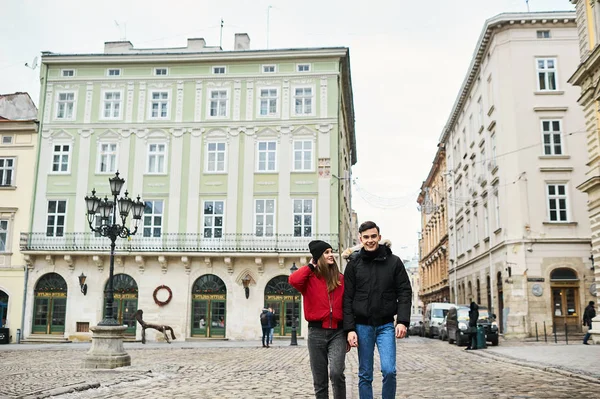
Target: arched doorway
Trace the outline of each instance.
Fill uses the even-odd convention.
[[[126,325],[127,329],[125,330],[124,335],[135,336],[136,332],[136,320],[134,319],[134,315],[137,310],[138,298],[138,288],[134,279],[130,276],[126,274],[115,274],[113,278],[114,301],[113,302],[113,314],[120,325]],[[106,311],[106,297],[105,299],[103,308],[104,316]],[[106,291],[108,288],[108,280],[105,286]]]
[[[1,290],[0,291],[0,328],[4,327],[6,324],[7,318],[7,314],[8,302],[9,298],[8,294]]]
[[[65,330],[65,323],[67,292],[67,285],[64,279],[58,273],[48,273],[41,277],[37,283],[34,290],[34,313],[32,331],[33,333],[50,334],[62,334]]]
[[[569,332],[581,332],[581,318],[579,312],[580,307],[579,298],[579,280],[575,271],[569,268],[557,268],[551,272],[550,276],[552,296],[552,302],[553,322],[555,331],[564,331],[566,327]]]
[[[208,274],[200,277],[196,280],[192,288],[192,322],[191,335],[198,337],[225,337],[226,325],[226,287],[222,279],[215,275]]]
[[[274,335],[285,336],[291,334],[293,315],[295,316],[296,322],[296,330],[298,335],[302,334],[300,325],[301,315],[300,310],[301,294],[288,283],[288,276],[277,276],[270,280],[266,285],[264,298],[265,306],[272,308],[279,321],[278,325],[274,331]]]
[[[504,316],[503,311],[504,307],[503,296],[503,285],[502,276],[501,272],[497,272],[497,280],[498,302],[497,315],[499,322],[499,329],[500,333],[504,333]]]

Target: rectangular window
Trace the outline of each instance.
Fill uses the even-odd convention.
[[[2,138],[2,144],[5,145],[9,145],[13,143],[13,136],[9,135],[3,135]]]
[[[312,88],[308,87],[303,88],[296,88],[294,92],[295,112],[296,115],[308,115],[312,114]]]
[[[148,164],[147,173],[154,174],[165,174],[166,154],[166,144],[162,143],[152,143],[148,145]]]
[[[163,214],[163,210],[164,206],[162,200],[151,200],[144,203],[146,204],[143,219],[144,219],[143,228],[143,236],[157,238],[161,237],[162,232]]]
[[[472,143],[475,139],[475,131],[473,115],[471,114],[468,121],[469,135],[470,140]]]
[[[97,169],[98,173],[115,173],[117,169],[117,143],[99,143],[98,165]]]
[[[478,244],[479,240],[479,230],[478,232],[479,227],[478,214],[474,212],[473,219],[474,226],[473,231],[473,243],[474,245]]]
[[[552,58],[537,58],[536,62],[538,81],[538,90],[543,91],[553,91],[557,90],[557,76],[556,59]]]
[[[300,72],[310,72],[310,64],[298,64],[297,67],[297,71]]]
[[[47,217],[47,226],[46,235],[49,237],[62,237],[64,234],[66,215],[66,200],[48,200]]]
[[[58,93],[58,97],[56,115],[56,119],[73,119],[74,115],[75,96],[75,92],[65,92],[63,93]]]
[[[121,115],[121,92],[117,91],[112,92],[104,92],[103,105],[103,118],[108,119],[120,119]]]
[[[208,172],[224,172],[226,163],[226,142],[208,142],[207,145],[207,152],[206,157],[207,161],[205,170]]]
[[[483,126],[484,122],[484,113],[482,97],[479,97],[478,101],[477,99],[478,115],[478,126],[479,128]]]
[[[14,186],[14,180],[13,182],[14,177],[15,159],[13,158],[0,158],[0,186]]]
[[[120,76],[121,74],[121,69],[108,69],[107,72],[107,76]]]
[[[494,102],[494,94],[492,76],[490,75],[487,80],[487,87],[488,103],[488,107],[490,110],[492,106],[493,108]]]
[[[53,147],[53,151],[52,172],[59,173],[68,173],[70,170],[70,144],[55,144]]]
[[[222,238],[223,234],[224,218],[224,201],[204,201],[204,238]]]
[[[494,187],[494,207],[495,225],[496,229],[497,229],[501,228],[500,213],[500,207],[498,191],[497,187]]]
[[[226,73],[226,69],[225,66],[216,66],[214,67],[213,68],[213,74],[224,74]]]
[[[548,30],[538,30],[536,33],[538,39],[547,39],[551,37],[550,35],[550,31]]]
[[[70,69],[64,69],[66,70],[62,70],[62,77],[73,77],[75,73],[74,74],[74,70]]]
[[[151,118],[164,119],[168,118],[169,104],[169,92],[163,91],[159,92],[151,92]]]
[[[484,212],[484,233],[486,237],[489,237],[490,236],[489,225],[489,214],[488,205],[486,202],[483,206]]]
[[[260,92],[260,112],[259,112],[261,116],[272,116],[277,114],[277,109],[278,89],[261,89]]]
[[[167,68],[155,68],[155,75],[158,76],[165,76],[169,73],[168,72]]]
[[[210,111],[209,113],[211,117],[227,117],[228,94],[227,90],[214,90],[210,92]]]
[[[566,184],[547,184],[547,193],[548,203],[549,219],[550,221],[559,222],[568,222],[567,201],[567,188]]]
[[[293,202],[294,237],[311,237],[313,234],[313,223],[314,219],[313,210],[313,199],[294,199]]]
[[[276,159],[277,145],[276,141],[259,141],[258,144],[258,158],[257,156],[258,161],[257,170],[260,171],[276,171]]]
[[[467,229],[466,244],[466,248],[467,250],[471,248],[471,223],[470,219],[467,219],[466,223],[467,225]]]
[[[262,68],[263,73],[275,73],[276,71],[276,66],[274,65],[263,65]]]
[[[0,220],[0,252],[6,252],[7,250],[8,244],[7,239],[8,241],[8,220]]]
[[[313,171],[313,141],[309,140],[299,140],[293,142],[294,150],[294,171]]]
[[[561,124],[560,120],[542,120],[542,127],[544,151],[544,155],[563,155],[562,145],[561,128]]]
[[[275,199],[257,199],[255,202],[255,233],[257,237],[270,237],[274,236],[275,230]]]

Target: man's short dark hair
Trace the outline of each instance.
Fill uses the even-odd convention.
[[[372,221],[365,221],[367,222],[363,222],[359,227],[359,234],[367,230],[374,228],[376,228],[378,233],[380,233],[380,230],[376,223]]]

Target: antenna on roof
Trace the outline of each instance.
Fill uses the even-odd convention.
[[[527,12],[530,12],[529,1],[530,0],[525,0],[527,7]]]
[[[114,22],[116,26],[119,30],[119,34],[120,36],[119,40],[122,41],[126,41],[126,23],[123,23],[123,27],[117,22],[119,21],[114,20]]]
[[[38,56],[35,56],[31,65],[28,64],[30,63],[25,63],[25,66],[33,70],[35,70],[37,68],[38,64]]]
[[[269,41],[270,23],[270,10],[272,7],[272,5],[269,5],[267,11],[267,43],[266,48],[269,49]]]
[[[224,23],[223,18],[221,18],[220,25],[220,47],[222,50],[222,45],[223,29]]]

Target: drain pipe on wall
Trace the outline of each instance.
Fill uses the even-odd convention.
[[[27,291],[28,273],[29,269],[28,269],[27,265],[24,265],[24,286],[23,293],[24,291],[22,310],[22,315],[21,326],[20,330],[17,330],[17,344],[20,344],[21,338],[23,334],[24,328],[25,315],[25,311],[27,295]]]

